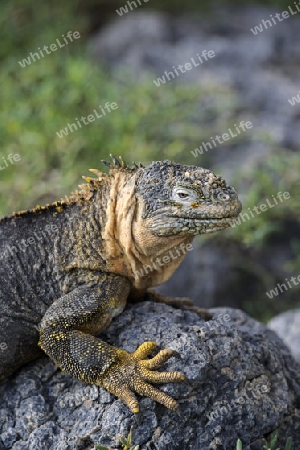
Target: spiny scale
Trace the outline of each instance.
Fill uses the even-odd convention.
[[[113,162],[115,168],[120,168],[121,166],[121,165],[119,161],[114,155],[110,154],[110,156]]]
[[[107,161],[103,160],[101,160],[102,163],[110,169],[112,169],[113,168],[111,163]]]
[[[96,169],[89,169],[89,171],[95,174],[100,178],[103,177],[103,174],[100,170]]]
[[[112,163],[108,161],[104,160],[101,160],[102,163],[106,165],[109,169],[113,169],[126,168],[133,170],[139,168],[143,168],[146,166],[143,166],[140,162],[138,166],[134,161],[133,163],[133,167],[129,167],[120,155],[119,157],[119,161],[114,155],[110,154],[111,160],[112,158]],[[96,170],[97,169],[91,169],[92,172],[97,173]]]

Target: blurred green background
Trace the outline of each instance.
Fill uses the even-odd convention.
[[[153,75],[145,76],[138,81],[125,71],[121,77],[114,76],[106,68],[92,61],[86,49],[87,43],[92,34],[116,15],[115,9],[123,5],[125,1],[97,0],[36,2],[32,0],[16,1],[1,1],[0,10],[1,32],[0,60],[1,102],[0,120],[1,162],[11,153],[20,155],[21,159],[0,172],[0,212],[2,216],[17,211],[54,201],[75,190],[83,175],[88,175],[88,168],[101,168],[100,159],[108,159],[109,154],[122,155],[125,160],[145,163],[166,158],[185,163],[196,164],[190,150],[199,146],[199,142],[230,127],[238,118],[228,115],[228,108],[237,101],[234,93],[228,88],[221,88],[212,83],[204,88],[198,86],[169,83],[161,90],[152,85]],[[299,221],[299,185],[300,153],[289,154],[274,147],[274,158],[268,160],[263,167],[233,173],[233,183],[237,190],[242,186],[244,190],[243,205],[251,208],[280,190],[290,192],[291,200],[235,228],[225,232],[227,237],[254,251],[259,250],[287,232],[286,223]],[[41,45],[54,43],[66,30],[80,31],[81,38],[24,69],[17,63]],[[55,133],[77,118],[90,113],[100,104],[104,105],[106,101],[119,103],[118,113],[113,113],[61,139]],[[185,12],[204,12],[208,6],[207,2],[175,0],[171,1],[151,0],[142,8],[160,9],[174,15],[180,15],[183,7]],[[290,258],[286,267],[287,273],[300,274],[300,241],[294,238],[289,242]],[[274,314],[274,305],[269,305],[258,314],[263,320]],[[275,312],[299,305],[293,296],[290,303],[276,305]],[[264,5],[288,6],[288,1],[265,1]],[[200,101],[208,106],[199,111]],[[205,165],[205,154],[200,164]],[[205,102],[213,96],[214,102]],[[239,1],[230,5],[247,3]],[[268,282],[272,289],[274,280]],[[222,167],[216,167],[221,174]],[[251,313],[256,314],[252,305]]]

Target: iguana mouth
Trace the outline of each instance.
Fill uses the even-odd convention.
[[[228,220],[228,219],[232,219],[232,217],[224,217],[218,218],[214,217],[210,218],[211,217],[203,218],[199,218],[183,217],[179,217],[181,218],[189,220],[198,221],[210,221],[214,222]],[[177,216],[172,216],[175,217]],[[172,217],[171,215],[170,217]]]
[[[195,222],[202,222],[221,223],[228,223],[230,224],[235,222],[236,218],[237,217],[229,217],[225,218],[213,218],[199,219],[195,219]]]
[[[227,224],[230,226],[231,226],[235,223],[237,216],[233,217],[223,218],[217,218],[199,219],[195,220],[195,225],[202,223],[202,224],[207,223],[209,223],[219,225],[223,225]]]
[[[229,217],[225,217],[215,218],[217,217],[209,218],[211,217],[203,218],[192,217],[178,216],[167,216],[167,217],[175,219],[181,219],[185,221],[188,221],[192,223],[202,222],[200,223],[207,222],[217,223],[220,222],[230,222],[235,221],[235,220],[238,216]]]
[[[227,222],[230,226],[235,221],[236,217],[228,217],[226,218],[206,218],[196,219],[192,219],[192,224],[193,222],[196,226],[202,224],[209,223],[218,225],[227,224]],[[191,220],[190,218],[189,220]]]
[[[181,234],[183,233],[195,235],[198,234],[204,234],[211,233],[215,231],[222,230],[231,227],[235,222],[237,216],[232,217],[208,218],[198,218],[175,216],[164,216],[160,221],[152,224],[151,227],[152,232],[153,232],[159,236],[163,236]]]

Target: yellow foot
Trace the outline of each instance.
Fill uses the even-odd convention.
[[[158,345],[154,342],[145,342],[132,353],[119,349],[115,349],[117,353],[117,361],[107,369],[104,375],[99,379],[97,383],[124,401],[133,413],[139,413],[139,407],[138,401],[134,393],[146,396],[162,404],[175,412],[179,406],[173,398],[153,387],[150,383],[159,383],[180,382],[185,380],[184,375],[180,372],[156,372],[175,352],[169,349],[161,350],[157,355],[150,359],[147,358]]]

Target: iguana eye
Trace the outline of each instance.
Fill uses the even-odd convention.
[[[172,195],[172,199],[176,201],[178,201],[182,203],[189,203],[194,201],[197,199],[197,195],[193,190],[185,188],[179,187],[177,187],[173,189]]]
[[[176,194],[181,198],[187,198],[189,195],[187,193],[179,192]]]

